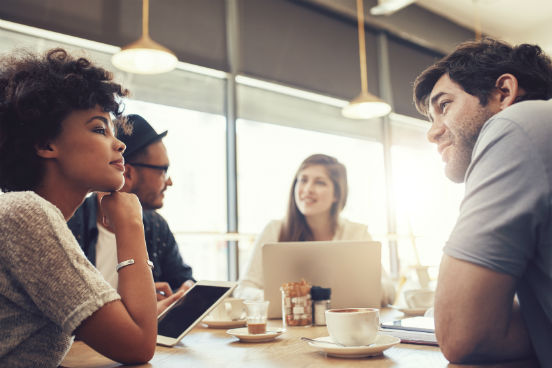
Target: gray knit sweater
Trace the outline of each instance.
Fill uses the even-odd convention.
[[[70,346],[73,332],[83,321],[106,303],[120,298],[116,291],[109,285],[87,259],[70,231],[60,210],[52,204],[33,192],[12,192],[0,195],[0,367],[58,367]]]

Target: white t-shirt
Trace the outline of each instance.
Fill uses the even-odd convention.
[[[97,223],[98,231],[98,237],[96,247],[96,257],[95,264],[97,268],[104,277],[107,282],[114,288],[117,289],[118,285],[118,274],[116,271],[117,259],[117,251],[115,234],[111,232],[99,223]]]

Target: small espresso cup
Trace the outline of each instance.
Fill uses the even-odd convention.
[[[405,301],[409,308],[429,308],[433,306],[434,302],[435,293],[433,290],[425,289],[414,289],[412,290],[405,290],[404,295]]]
[[[379,310],[374,308],[347,308],[345,309],[331,309],[325,312],[327,327],[330,337],[334,342],[348,346],[362,346],[369,345],[375,341],[379,326]]]
[[[262,334],[266,333],[267,317],[267,313],[268,309],[269,301],[245,301],[244,303],[246,307],[248,334]]]
[[[214,320],[222,321],[239,320],[243,319],[245,316],[245,306],[242,299],[234,298],[225,298],[210,314],[210,317]]]

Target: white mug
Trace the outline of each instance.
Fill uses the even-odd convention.
[[[225,298],[212,312],[211,310],[210,317],[214,320],[219,321],[242,320],[245,316],[245,306],[242,299],[234,298]]]
[[[327,328],[330,336],[334,342],[349,346],[362,346],[369,345],[375,341],[379,327],[379,310],[374,308],[347,308],[345,309],[331,309],[325,312]]]
[[[406,290],[404,293],[405,300],[409,308],[429,308],[433,306],[434,302],[435,293],[433,290],[425,289],[414,289],[412,290]]]

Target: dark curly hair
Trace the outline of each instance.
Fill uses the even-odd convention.
[[[552,98],[552,71],[551,60],[537,45],[523,44],[514,47],[504,42],[490,38],[486,38],[480,41],[472,41],[461,43],[453,52],[425,70],[415,80],[413,98],[417,108],[420,113],[427,115],[429,103],[428,99],[435,84],[443,75],[448,74],[451,79],[457,83],[468,93],[479,98],[481,105],[485,106],[499,76],[508,72],[517,78],[519,86],[524,89],[526,93],[518,98],[516,102],[524,100],[544,100]]]
[[[0,189],[5,192],[12,191],[33,190],[39,185],[44,173],[43,161],[36,153],[36,147],[43,146],[58,136],[61,131],[61,123],[72,111],[89,109],[99,106],[105,111],[114,114],[116,124],[123,124],[121,98],[127,95],[128,91],[112,81],[112,74],[104,69],[95,66],[85,58],[73,58],[63,49],[57,48],[49,51],[44,55],[37,55],[24,50],[18,50],[0,59]]]

